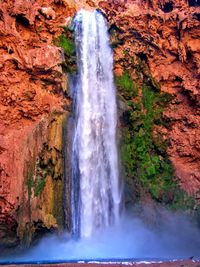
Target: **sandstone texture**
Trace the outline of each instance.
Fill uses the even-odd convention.
[[[199,91],[200,51],[200,32],[199,21],[200,11],[199,2],[194,0],[164,0],[160,1],[154,0],[143,1],[135,0],[82,1],[68,0],[37,0],[32,2],[27,0],[2,0],[0,6],[0,155],[0,244],[13,247],[28,235],[29,239],[38,227],[52,229],[62,228],[64,223],[62,216],[63,210],[55,211],[55,204],[59,205],[63,196],[55,196],[55,192],[63,192],[63,159],[62,126],[68,114],[70,102],[66,89],[66,80],[61,66],[64,59],[63,50],[54,45],[54,39],[63,32],[63,27],[69,24],[77,10],[84,7],[90,9],[98,8],[106,15],[111,29],[114,29],[114,40],[116,47],[114,51],[115,63],[114,70],[116,75],[121,75],[124,69],[128,69],[132,60],[142,59],[147,64],[152,76],[160,85],[161,90],[173,94],[173,99],[165,111],[165,116],[170,122],[170,128],[159,129],[169,140],[168,154],[174,166],[177,178],[183,189],[200,201],[200,96]],[[36,180],[46,169],[44,190],[38,195],[32,185]],[[48,159],[52,163],[53,174],[48,169]],[[37,164],[41,159],[43,163],[42,167]],[[128,50],[129,59],[124,56]],[[133,79],[137,73],[132,72]],[[30,240],[25,240],[28,245]]]

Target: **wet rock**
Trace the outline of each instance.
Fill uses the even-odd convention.
[[[17,228],[17,235],[23,245],[28,246],[34,237],[41,236],[42,234],[39,229],[42,227],[44,234],[49,231],[62,230],[64,227],[64,208],[63,204],[64,192],[64,174],[63,143],[63,128],[66,121],[67,113],[57,112],[40,121],[33,130],[31,134],[27,137],[26,148],[24,151],[24,166],[23,170],[24,174],[23,187],[22,185],[23,191],[20,197],[24,201],[20,205],[17,214],[18,227]]]

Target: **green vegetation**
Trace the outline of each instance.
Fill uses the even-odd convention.
[[[133,81],[131,77],[128,72],[124,72],[124,74],[122,76],[116,77],[116,84],[119,89],[126,100],[132,97],[136,97],[138,95],[138,91],[136,86],[135,86]]]
[[[27,181],[28,196],[29,200],[30,200],[32,196],[32,192],[34,192],[34,196],[36,197],[40,195],[40,194],[43,190],[45,186],[45,177],[40,176],[42,175],[37,175],[35,180],[34,180],[32,175],[29,175]]]
[[[71,73],[75,71],[76,71],[76,63],[75,48],[73,32],[68,28],[70,27],[62,27],[64,32],[53,41],[54,45],[55,45],[62,48],[64,52],[64,55],[65,59],[62,63],[62,65],[64,72]]]
[[[26,183],[27,187],[29,201],[31,198],[33,193],[35,198],[36,197],[40,195],[43,190],[45,186],[45,180],[47,175],[45,171],[41,170],[40,165],[37,161],[36,166],[33,163],[33,166],[29,166],[28,176],[27,179]]]
[[[39,175],[36,177],[36,179],[34,185],[34,196],[36,197],[40,195],[40,194],[43,190],[45,186],[45,178]]]
[[[124,168],[125,176],[129,179],[137,179],[142,189],[143,188],[151,194],[152,198],[175,209],[184,208],[186,209],[191,208],[194,203],[193,198],[191,198],[181,190],[174,176],[171,163],[166,154],[167,141],[164,141],[161,132],[155,135],[153,132],[155,126],[163,125],[167,125],[168,122],[163,118],[163,109],[172,97],[172,96],[166,93],[161,93],[158,88],[158,84],[153,81],[152,83],[150,75],[146,80],[141,87],[142,95],[140,98],[133,99],[133,82],[126,71],[123,76],[119,77],[116,81],[117,86],[121,94],[125,98],[129,108],[123,114],[126,127],[124,128],[122,133],[121,156],[122,164]],[[124,87],[125,96],[121,93]]]
[[[62,25],[61,27],[64,31],[66,33],[71,32],[71,27],[68,25]]]
[[[188,194],[179,188],[177,184],[176,190],[172,193],[174,193],[174,198],[173,202],[172,202],[170,207],[175,210],[180,210],[178,209],[185,210],[194,210],[197,215],[197,212],[199,211],[195,211],[195,201],[194,197],[186,195]]]
[[[128,121],[128,135],[126,131],[126,134],[124,142],[122,146],[122,160],[125,165],[125,171],[127,176],[131,175],[138,178],[143,186],[148,189],[152,196],[156,199],[160,199],[160,194],[165,192],[169,190],[173,187],[174,183],[172,178],[173,176],[173,170],[169,161],[167,157],[158,152],[163,151],[158,147],[158,143],[155,143],[152,133],[156,118],[161,115],[161,110],[158,105],[159,99],[159,94],[151,90],[151,88],[143,84],[142,91],[142,106],[139,102],[137,103],[129,104],[130,108],[127,115]]]
[[[64,53],[68,56],[72,56],[73,55],[75,50],[74,43],[73,41],[64,34],[62,34],[56,39],[55,43],[56,45],[63,48],[64,49]]]

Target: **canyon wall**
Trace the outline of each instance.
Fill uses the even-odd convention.
[[[64,37],[72,38],[68,28],[76,11],[82,7],[90,9],[98,8],[108,19],[115,61],[114,70],[118,82],[119,106],[120,114],[119,128],[126,128],[126,115],[133,106],[135,99],[139,102],[144,92],[144,84],[170,99],[162,105],[162,119],[165,123],[155,123],[152,132],[152,136],[160,136],[167,143],[166,154],[174,169],[175,178],[182,189],[192,196],[198,202],[200,198],[200,142],[199,121],[200,109],[199,86],[200,50],[199,39],[200,35],[199,20],[200,9],[198,1],[186,0],[159,1],[155,0],[141,1],[134,0],[121,1],[115,0],[111,1],[39,0],[33,2],[18,0],[6,0],[0,2],[0,85],[0,218],[0,235],[1,245],[11,247],[21,243],[28,245],[34,234],[57,229],[63,229],[65,208],[62,204],[64,189],[64,172],[63,147],[66,142],[63,138],[63,128],[71,109],[71,101],[68,90],[68,77],[65,72],[74,68],[73,49],[71,41],[66,43]],[[135,95],[129,92],[125,94],[122,87],[127,84],[127,79],[137,91]],[[137,182],[134,175],[129,175],[129,185],[134,187]],[[157,157],[161,162],[165,155],[160,152]],[[144,115],[146,107],[144,103],[141,109]],[[118,80],[126,74],[125,81]]]

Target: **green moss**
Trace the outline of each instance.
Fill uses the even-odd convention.
[[[174,176],[174,172],[170,161],[166,153],[167,142],[163,140],[162,135],[153,136],[154,125],[159,124],[163,125],[164,120],[163,115],[163,109],[171,99],[169,94],[159,92],[154,86],[150,86],[149,83],[143,83],[141,90],[142,94],[141,99],[136,99],[132,100],[132,94],[127,95],[127,103],[130,109],[125,113],[126,121],[126,127],[123,131],[123,141],[121,145],[121,158],[124,169],[125,175],[129,179],[137,179],[142,189],[143,188],[151,194],[152,198],[173,208],[177,209],[183,207],[188,208],[192,206],[193,199],[189,198],[180,188]],[[118,88],[126,87],[126,92],[132,89],[132,83],[129,76],[126,74],[117,82]]]
[[[195,201],[194,197],[190,196],[185,192],[177,185],[174,189],[173,193],[174,197],[173,201],[170,206],[172,209],[177,210],[179,209],[184,210],[194,210],[195,205]]]
[[[39,195],[43,190],[45,186],[45,177],[43,177],[39,175],[37,175],[35,180],[34,180],[32,175],[29,175],[27,181],[28,196],[29,200],[30,200],[32,196],[32,192],[34,192],[34,197],[40,196]]]
[[[124,97],[126,98],[124,99],[128,99],[132,97],[136,97],[138,94],[138,90],[133,81],[133,80],[127,71],[123,73],[122,76],[120,76],[116,77],[116,84],[119,89]]]
[[[45,178],[39,175],[36,177],[36,179],[34,183],[34,196],[36,197],[40,195],[40,194],[43,190],[45,186]]]
[[[66,25],[62,25],[61,28],[63,28],[64,32],[67,33],[70,31],[71,33],[71,27]]]
[[[76,61],[75,48],[73,32],[67,27],[63,27],[63,29],[64,33],[63,33],[55,39],[54,39],[53,43],[57,46],[63,48],[65,59],[62,63],[62,67],[64,72],[68,73],[72,73],[76,71]]]
[[[75,50],[74,42],[64,34],[61,34],[56,40],[56,45],[58,45],[58,46],[63,48],[66,55],[70,56],[73,55],[73,54]]]
[[[124,143],[121,147],[121,158],[123,163],[124,169],[125,167],[126,176],[131,177],[133,174],[133,167],[132,163],[134,158],[134,145],[131,141],[130,143],[130,135],[128,131],[127,130],[125,137],[126,135],[126,140],[125,138]]]

